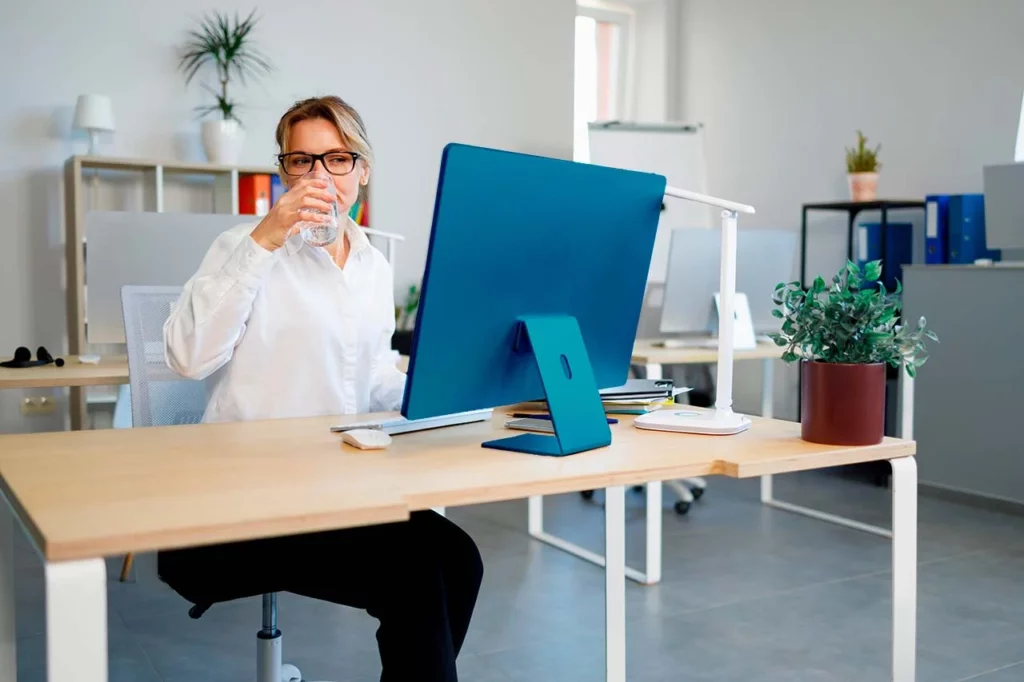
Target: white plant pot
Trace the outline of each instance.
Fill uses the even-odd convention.
[[[236,165],[239,161],[245,138],[245,132],[237,120],[221,120],[207,120],[202,123],[201,135],[203,145],[207,158],[210,163],[226,165]]]

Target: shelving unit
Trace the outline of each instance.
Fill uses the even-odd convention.
[[[67,159],[64,170],[65,194],[66,302],[67,306],[68,354],[124,354],[124,347],[99,347],[88,342],[87,295],[85,276],[85,216],[89,210],[127,210],[195,212],[192,202],[202,203],[204,212],[237,214],[239,178],[248,175],[278,173],[274,166],[228,166],[200,163],[75,155]],[[127,182],[139,190],[133,205],[98,206],[101,183]],[[87,422],[87,388],[77,387],[71,389],[69,408],[72,429],[81,429]],[[97,402],[109,402],[111,396],[95,391],[90,391]]]

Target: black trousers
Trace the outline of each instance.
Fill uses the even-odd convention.
[[[480,555],[472,539],[454,523],[431,511],[413,513],[407,522],[163,552],[159,556],[161,577],[182,596],[196,604],[208,604],[272,592],[288,592],[362,609],[380,621],[377,637],[383,671],[381,682],[457,682],[456,659],[466,636],[484,572]]]

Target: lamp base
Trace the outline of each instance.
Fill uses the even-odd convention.
[[[678,409],[666,408],[637,417],[634,423],[635,427],[643,429],[706,435],[733,435],[750,429],[751,419],[728,410],[715,409],[708,411],[688,409]]]

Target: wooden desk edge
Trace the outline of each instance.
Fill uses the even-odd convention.
[[[311,533],[404,521],[409,519],[409,507],[403,502],[388,502],[375,505],[325,513],[321,515],[263,519],[221,525],[212,529],[205,527],[200,530],[185,529],[166,532],[150,532],[136,536],[115,535],[87,542],[54,540],[39,547],[47,561],[66,561],[100,557],[117,556],[130,552],[160,551],[190,547]]]
[[[883,461],[907,457],[916,455],[916,441],[892,439],[874,446],[855,446],[822,454],[818,456],[797,455],[793,457],[762,462],[743,462],[715,461],[711,475],[721,475],[733,478],[749,478],[802,471],[826,469],[832,467]],[[876,457],[864,458],[864,451],[869,448],[879,455]]]

